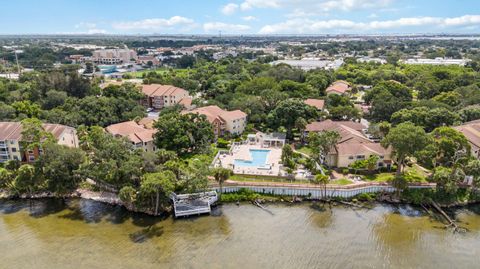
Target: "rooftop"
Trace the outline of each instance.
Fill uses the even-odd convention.
[[[362,131],[366,128],[363,124],[355,122],[349,121],[338,121],[327,120],[320,122],[312,122],[306,126],[306,131],[309,132],[335,131],[337,131],[341,137],[339,143],[371,143],[372,141],[365,136]]]
[[[0,140],[21,140],[22,126],[21,122],[0,122]],[[55,138],[59,139],[60,137],[66,129],[74,129],[73,127],[57,124],[53,124],[45,123],[41,125],[46,131],[52,133]]]
[[[212,122],[218,119],[222,121],[229,121],[237,119],[244,118],[248,115],[247,114],[240,110],[228,111],[224,110],[217,106],[213,105],[212,106],[200,107],[186,113],[194,113],[201,114],[206,116],[209,122]]]
[[[339,80],[341,81],[337,81],[331,84],[326,90],[327,93],[336,92],[342,94],[343,94],[350,90],[351,88],[350,84],[348,82]]]
[[[478,120],[474,121],[468,122],[462,125],[454,127],[457,130],[464,134],[464,135],[470,143],[476,146],[476,147],[480,147],[480,120]]]
[[[314,107],[318,110],[323,110],[325,104],[325,100],[319,99],[307,99],[303,102],[306,104]]]
[[[142,92],[146,95],[150,97],[161,96],[166,96],[173,95],[179,93],[185,93],[186,91],[184,89],[170,85],[152,84],[148,85],[142,85]]]
[[[383,148],[380,143],[375,143],[371,142],[369,143],[341,143],[336,145],[336,148],[338,155],[342,156],[343,155],[363,155],[368,156],[373,154],[381,156],[385,156],[390,154],[391,150]]]
[[[132,142],[136,143],[153,141],[153,136],[156,132],[156,130],[148,129],[134,121],[129,121],[125,122],[110,125],[110,126],[106,127],[107,132],[115,136],[119,136],[126,137]]]

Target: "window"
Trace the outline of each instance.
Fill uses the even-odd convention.
[[[30,154],[33,154],[34,153],[33,150],[28,150],[29,155]]]
[[[31,162],[35,160],[35,157],[33,156],[29,156],[29,161]]]
[[[363,159],[366,157],[363,155],[357,155],[356,158],[359,159]]]
[[[11,149],[12,152],[17,152],[17,148],[14,147],[12,148]]]
[[[384,156],[382,154],[380,157],[379,155],[379,159],[384,159]]]
[[[347,157],[351,160],[353,160],[355,158],[352,156]]]

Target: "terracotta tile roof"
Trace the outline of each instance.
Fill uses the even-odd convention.
[[[191,106],[192,102],[192,98],[190,97],[184,97],[186,98],[182,98],[179,103],[180,104],[184,106],[185,108],[189,108]]]
[[[185,94],[189,93],[185,90],[171,85],[151,84],[149,85],[142,85],[142,92],[146,95],[150,97],[161,96],[166,96],[178,94]]]
[[[236,110],[232,111],[225,111],[221,114],[219,115],[222,119],[227,120],[234,120],[242,118],[244,118],[248,115],[247,114],[240,110]]]
[[[375,155],[384,156],[389,158],[391,153],[391,148],[386,149],[382,147],[380,143],[375,143],[371,142],[369,143],[342,143],[335,146],[337,152],[339,156],[366,155],[364,156]]]
[[[325,104],[325,100],[317,99],[307,99],[303,102],[306,104],[314,107],[318,110],[323,110]]]
[[[334,131],[337,131],[341,137],[338,144],[345,143],[371,143],[372,141],[365,136],[362,131],[365,127],[363,124],[349,121],[336,121],[326,120],[321,122],[315,122],[311,123],[306,126],[306,131],[309,132]]]
[[[240,110],[228,111],[226,111],[222,109],[217,106],[211,105],[213,106],[200,107],[186,113],[194,113],[201,114],[206,116],[208,121],[212,123],[217,119],[223,122],[243,118],[247,116],[248,115]]]
[[[153,136],[157,130],[147,129],[141,125],[140,125],[133,121],[129,121],[120,123],[113,124],[105,128],[109,133],[115,136],[119,136],[126,137],[131,141],[135,143],[153,141]]]
[[[357,122],[349,121],[340,121],[324,120],[326,121],[317,122],[313,122],[307,125],[306,127],[306,131],[310,132],[311,131],[316,132],[338,128],[340,126],[345,126],[360,132],[367,127],[362,124]]]
[[[333,83],[326,89],[326,93],[330,93],[335,92],[342,94],[344,94],[351,89],[351,87],[349,83],[345,81],[337,81]]]
[[[146,117],[144,118],[142,118],[138,123],[138,124],[143,126],[148,129],[153,129],[153,125],[156,120],[156,118]]]
[[[21,122],[0,122],[0,140],[21,140],[22,126]],[[41,125],[46,131],[52,133],[54,137],[58,140],[65,130],[70,129],[74,129],[73,127],[57,124],[52,124],[46,123]]]
[[[457,130],[464,134],[464,135],[470,143],[476,146],[476,147],[480,147],[480,121],[476,121],[468,122],[463,125],[457,126],[453,128]]]

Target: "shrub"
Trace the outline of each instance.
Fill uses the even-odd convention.
[[[222,138],[218,138],[217,143],[217,147],[220,148],[228,148],[229,143],[230,142]]]
[[[356,196],[356,198],[360,201],[369,201],[369,202],[374,200],[375,198],[375,194],[371,193],[362,193]]]
[[[260,195],[249,189],[243,188],[242,188],[237,191],[239,192],[232,193],[228,193],[222,194],[221,199],[222,202],[227,202],[246,201],[253,201],[257,199]]]

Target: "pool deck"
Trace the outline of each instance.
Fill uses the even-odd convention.
[[[243,144],[233,146],[231,150],[232,154],[223,154],[219,156],[219,160],[221,161],[222,167],[233,169],[235,174],[240,174],[259,175],[276,176],[283,175],[284,172],[280,170],[280,166],[281,155],[282,149],[273,147],[265,148],[258,145]],[[269,154],[267,155],[267,159],[266,164],[270,166],[270,169],[265,168],[263,169],[255,167],[239,166],[234,165],[235,160],[241,160],[250,161],[252,158],[249,150],[270,150]]]

